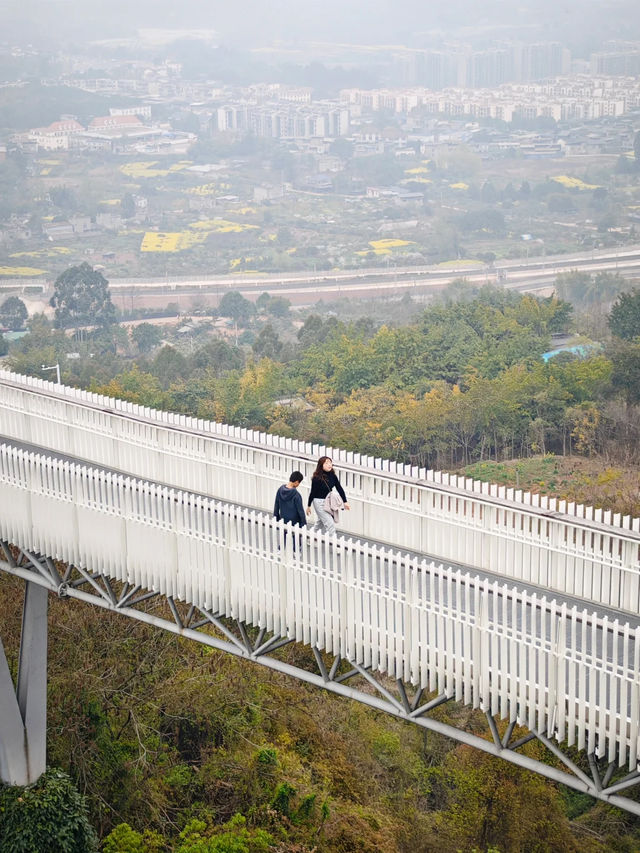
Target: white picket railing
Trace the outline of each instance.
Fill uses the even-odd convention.
[[[292,532],[266,514],[2,445],[0,449],[0,537],[16,545],[268,630],[398,678],[547,733],[633,768],[639,755],[640,629],[500,583],[346,537],[329,537],[309,531]]]
[[[15,374],[0,371],[0,435],[141,478],[269,511],[278,485],[286,480],[292,467],[301,469],[308,483],[319,454],[333,456],[353,509],[342,516],[341,525],[345,532],[484,571],[636,615],[640,607],[640,520],[502,487],[342,451],[165,412]]]

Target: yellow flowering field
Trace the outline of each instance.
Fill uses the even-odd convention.
[[[67,247],[59,246],[53,246],[38,250],[18,252],[10,254],[9,257],[13,258],[30,257],[42,257],[44,258],[70,254],[71,250]]]
[[[564,175],[551,177],[551,180],[560,184],[569,189],[588,190],[592,190],[598,188],[599,185],[587,184],[580,179]]]
[[[410,178],[401,179],[400,183],[402,184],[415,183],[428,184],[432,183],[431,179],[420,176],[414,176]]]
[[[202,196],[210,196],[215,195],[216,191],[229,189],[231,185],[224,182],[215,183],[217,182],[210,182],[208,183],[199,185],[186,189],[184,193],[188,194]]]
[[[458,182],[448,185],[453,189],[465,190],[469,189],[469,185],[466,183],[462,182]]]
[[[204,184],[192,187],[185,190],[185,193],[194,195],[205,196],[214,195],[217,190],[217,184],[212,182],[210,183]]]
[[[191,165],[191,161],[182,161],[172,165],[168,168],[153,168],[158,165],[158,161],[136,161],[120,165],[120,172],[128,177],[137,178],[163,177],[173,172],[179,171],[184,169]]]
[[[167,175],[167,170],[155,169],[151,168],[156,165],[158,161],[138,161],[125,164],[119,167],[121,172],[128,177],[138,178],[145,177],[155,177]]]
[[[429,169],[424,166],[416,167],[404,170],[405,174],[414,175],[424,174],[429,172]]]
[[[180,236],[179,232],[162,233],[158,232],[145,232],[140,248],[140,252],[174,252],[178,251],[178,247]]]
[[[211,233],[239,233],[246,230],[253,229],[258,229],[258,226],[246,223],[239,223],[222,219],[211,219],[209,220],[203,220],[191,223],[189,227],[194,229],[205,230]]]
[[[393,238],[379,239],[381,240],[370,241],[369,244],[374,250],[383,249],[391,249],[409,245],[414,241],[409,241]]]
[[[209,232],[184,231],[180,233],[179,245],[178,250],[185,250],[193,247],[194,246],[205,242]]]
[[[120,199],[104,199],[99,202],[101,205],[113,206],[122,204]]]
[[[363,257],[373,254],[379,256],[392,254],[392,250],[396,248],[400,248],[405,246],[414,244],[414,242],[393,238],[386,238],[369,242],[371,249],[357,251],[353,254]]]
[[[42,275],[46,273],[46,270],[28,267],[18,267],[0,266],[0,276],[19,277],[30,277]]]
[[[181,232],[146,232],[141,242],[140,251],[145,252],[172,253],[186,250],[206,240],[207,234],[190,231],[185,231]]]

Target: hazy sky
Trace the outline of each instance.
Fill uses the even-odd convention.
[[[288,42],[302,40],[405,44],[421,48],[438,31],[447,37],[498,38],[501,34],[549,39],[554,37],[593,49],[605,38],[640,38],[640,17],[637,0],[485,0],[448,0],[441,2],[422,0],[179,0],[10,0],[0,0],[0,40],[29,37],[39,41],[49,38],[65,41],[90,40],[133,34],[140,28],[188,28],[204,27],[217,30],[223,42],[252,47],[271,43],[276,40]]]

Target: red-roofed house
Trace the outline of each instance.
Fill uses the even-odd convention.
[[[37,145],[38,149],[47,150],[55,150],[68,149],[70,146],[70,138],[84,131],[82,125],[74,119],[66,119],[52,123],[47,127],[33,129],[29,131],[28,138]]]

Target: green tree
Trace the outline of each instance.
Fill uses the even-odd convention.
[[[611,359],[612,365],[611,383],[614,389],[621,392],[625,397],[628,404],[640,404],[640,340],[629,341],[619,340],[610,349],[608,353]]]
[[[567,301],[573,304],[581,304],[585,302],[587,294],[592,289],[592,276],[588,273],[572,270],[572,271],[558,275],[555,281],[555,290],[559,298]]]
[[[55,308],[55,325],[59,328],[78,328],[82,326],[106,326],[115,322],[116,312],[109,293],[107,281],[101,272],[94,270],[88,263],[84,262],[78,266],[70,267],[57,278],[54,285],[54,294],[50,301],[51,306]]]
[[[191,363],[196,371],[210,371],[218,378],[231,369],[243,367],[243,351],[236,347],[230,346],[223,338],[214,338],[202,347],[198,348],[191,358]]]
[[[466,747],[459,747],[448,755],[442,767],[435,768],[431,775],[432,790],[442,806],[435,814],[435,838],[424,847],[425,851],[483,850],[518,851],[562,851],[576,853],[580,848],[572,836],[563,815],[560,801],[540,777],[511,765],[503,764],[483,753],[477,753]],[[537,808],[530,808],[531,802],[536,802]]]
[[[632,340],[640,335],[640,288],[634,288],[631,292],[620,293],[613,305],[608,320],[608,325],[613,335],[624,340]]]
[[[498,198],[498,194],[493,184],[489,179],[481,186],[480,197],[482,202],[488,204],[492,204],[496,202]]]
[[[593,280],[593,285],[589,295],[590,299],[590,304],[597,304],[604,305],[611,304],[620,292],[628,286],[628,282],[618,273],[614,273],[603,271],[596,274]]]
[[[266,313],[268,309],[269,304],[271,300],[271,295],[267,292],[263,292],[257,299],[255,305],[256,309],[258,313]]]
[[[270,323],[266,323],[260,332],[252,347],[254,355],[259,358],[265,357],[276,361],[282,352],[283,344],[273,327]]]
[[[148,353],[159,344],[162,339],[162,331],[156,326],[150,323],[145,322],[134,327],[131,333],[132,339],[141,353]]]
[[[9,329],[15,331],[23,329],[28,316],[28,311],[23,301],[18,296],[11,296],[6,299],[0,307],[0,325],[6,326]]]
[[[91,351],[101,356],[108,354],[114,355],[119,351],[126,352],[129,350],[130,340],[128,332],[124,327],[114,323],[108,326],[98,327],[85,336],[84,332],[75,337],[86,338],[90,343]]]
[[[474,285],[464,278],[455,278],[442,290],[441,297],[445,303],[449,303],[463,301],[470,301],[476,298],[478,294],[478,288]]]
[[[325,321],[319,314],[310,314],[305,320],[303,326],[297,331],[297,337],[302,347],[306,348],[316,344],[324,343],[336,330],[340,325],[338,320],[334,317],[328,317]]]
[[[43,774],[36,783],[25,787],[14,787],[0,786],[0,850],[7,853],[90,853],[98,849],[96,834],[88,820],[85,800],[79,793],[70,778],[60,770],[52,769]]]
[[[105,839],[102,848],[103,853],[147,853],[147,849],[142,834],[132,829],[130,825],[125,822],[117,826]]]
[[[133,217],[135,215],[136,209],[135,201],[131,193],[125,193],[121,201],[121,210],[123,217],[128,219]]]
[[[66,214],[72,214],[78,210],[78,203],[74,191],[67,187],[53,187],[49,192],[49,197],[52,203]]]
[[[180,835],[181,843],[176,849],[176,853],[268,853],[274,842],[273,837],[267,832],[261,829],[246,828],[246,819],[241,814],[236,814],[225,824],[215,829],[213,835],[207,828],[205,822],[195,819],[190,821]]]
[[[173,383],[185,379],[188,375],[189,367],[187,358],[171,346],[166,345],[162,348],[156,356],[151,366],[151,373],[156,376],[162,387],[166,389]]]
[[[135,363],[131,369],[116,376],[106,385],[94,384],[92,390],[110,397],[115,397],[155,408],[162,408],[165,403],[165,396],[157,378],[150,373],[142,372]]]
[[[236,321],[239,325],[245,325],[255,313],[255,307],[252,302],[243,297],[241,293],[237,291],[230,291],[223,296],[218,307],[218,311],[221,316],[229,317]]]
[[[275,317],[284,317],[289,313],[289,309],[291,304],[289,300],[284,297],[273,297],[266,306],[267,313]]]

